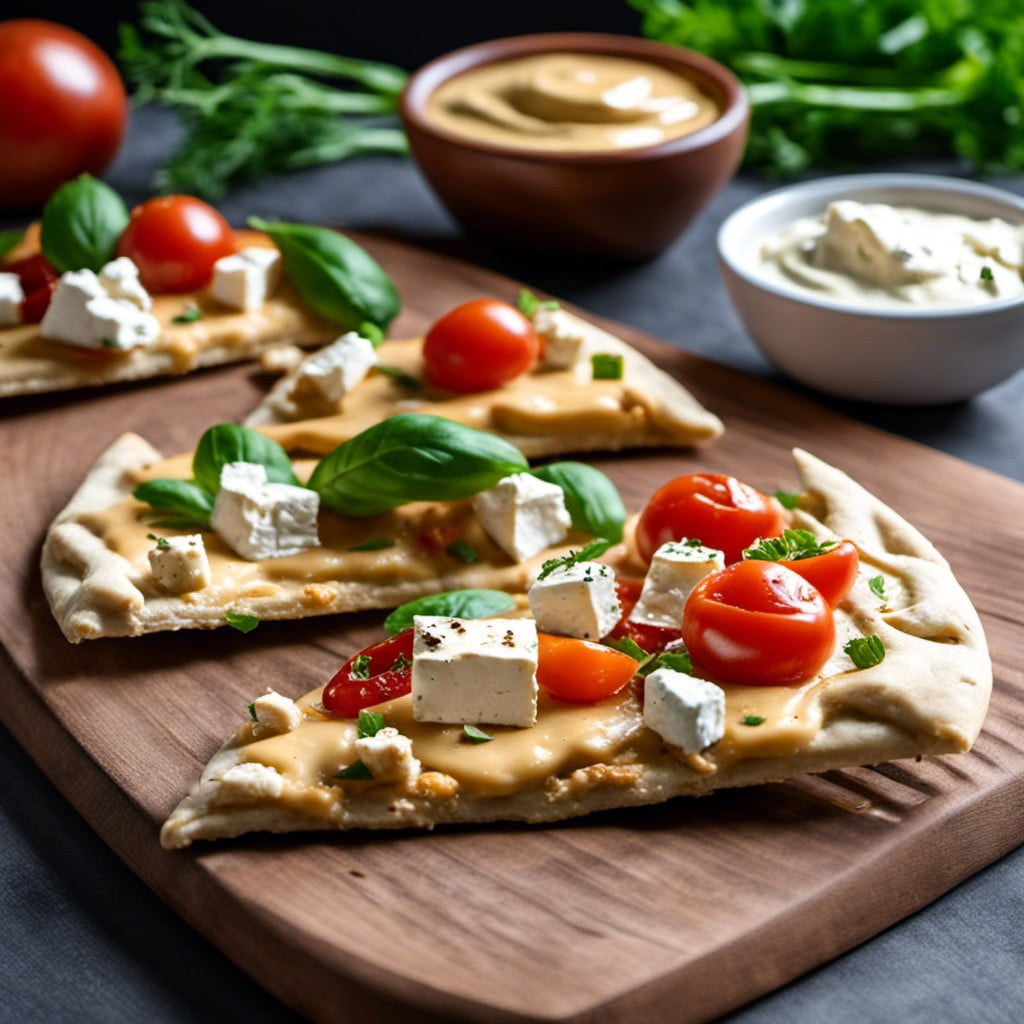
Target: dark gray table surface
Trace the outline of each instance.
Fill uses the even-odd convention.
[[[285,1021],[298,1019],[168,909],[112,854],[4,731],[0,732],[0,1021],[25,1022],[181,1022],[203,1020]],[[511,254],[466,241],[410,163],[401,160],[367,159],[267,182],[235,193],[221,207],[236,225],[251,214],[400,232],[414,242],[459,255],[696,352],[758,375],[774,376],[732,313],[715,265],[714,236],[721,221],[741,203],[770,184],[741,176],[725,189],[678,243],[656,261],[626,269]],[[970,1022],[994,1024],[1024,1020],[1024,847],[884,934],[727,1018],[745,1024],[769,1022]],[[920,410],[890,409],[833,401],[845,413],[1024,481],[1024,372],[1018,376],[969,403]],[[107,178],[132,202],[148,196],[152,170],[173,143],[174,126],[156,110],[136,112],[127,143]],[[994,182],[1024,194],[1024,178]],[[955,172],[958,168],[930,165],[920,170]]]

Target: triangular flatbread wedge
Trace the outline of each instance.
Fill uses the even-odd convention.
[[[536,727],[488,727],[489,742],[468,742],[461,726],[414,721],[410,695],[376,706],[386,725],[411,740],[411,751],[389,738],[379,777],[346,780],[336,777],[357,759],[357,722],[324,714],[320,687],[294,703],[274,695],[269,716],[258,710],[213,757],[196,787],[169,816],[160,838],[168,849],[249,832],[421,827],[457,822],[554,821],[606,809],[661,802],[673,797],[785,779],[796,775],[926,754],[968,751],[980,731],[991,688],[991,668],[980,620],[945,560],[918,531],[844,473],[799,450],[796,457],[805,492],[790,522],[819,536],[838,535],[856,543],[861,561],[858,579],[836,613],[836,650],[818,677],[798,686],[727,686],[724,738],[696,754],[684,754],[644,724],[639,681],[596,705],[570,705],[541,696]],[[882,663],[859,670],[842,650],[847,639],[872,635],[882,638],[886,653]],[[868,587],[880,575],[884,586]]]
[[[560,333],[579,339],[575,359],[567,368],[542,365],[494,390],[460,395],[434,389],[424,383],[422,338],[384,341],[376,352],[380,365],[339,401],[325,403],[312,389],[302,389],[302,362],[289,371],[245,422],[279,441],[285,448],[323,454],[377,421],[399,412],[414,412],[445,417],[504,437],[530,458],[585,451],[616,451],[635,447],[686,446],[716,438],[724,430],[720,419],[703,407],[684,386],[622,340],[564,309],[558,311]],[[595,379],[592,356],[622,359],[622,379]]]

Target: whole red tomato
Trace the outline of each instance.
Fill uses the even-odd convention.
[[[791,685],[813,678],[832,654],[835,644],[835,624],[831,609],[820,593],[802,577],[779,563],[749,560],[737,562],[700,580],[686,601],[682,625],[683,639],[696,670],[717,682],[746,685]]]
[[[0,22],[0,207],[17,208],[41,205],[60,184],[84,172],[100,173],[112,159],[121,143],[127,114],[125,88],[112,61],[91,40],[64,26],[32,18]]]
[[[139,269],[140,281],[147,290],[154,293],[188,292],[204,287],[211,281],[215,261],[236,251],[234,235],[228,223],[216,209],[201,200],[185,195],[174,195],[154,198],[134,208],[129,222],[118,244],[117,254],[131,259]]]
[[[425,377],[433,386],[456,392],[474,392],[496,388],[531,369],[539,357],[542,344],[529,319],[511,305],[496,300],[477,299],[455,308],[436,322],[427,334],[424,345]]]

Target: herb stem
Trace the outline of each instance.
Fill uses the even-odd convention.
[[[886,113],[909,113],[930,109],[958,107],[964,103],[965,97],[961,90],[930,87],[897,90],[867,87],[824,85],[784,80],[754,83],[747,86],[748,96],[753,107],[763,107],[777,104],[794,103],[817,107]]]

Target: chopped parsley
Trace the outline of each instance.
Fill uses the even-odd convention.
[[[484,731],[473,725],[466,723],[463,727],[463,734],[465,738],[474,743],[483,743],[492,741],[494,737]]]
[[[379,731],[385,727],[385,718],[381,713],[363,709],[359,713],[357,723],[357,732],[359,738],[367,738],[375,736]]]
[[[770,561],[787,560],[798,560],[822,555],[836,546],[839,542],[835,539],[819,542],[811,532],[803,528],[785,529],[781,537],[760,538],[755,544],[745,549],[742,556],[746,559]]]
[[[190,307],[172,318],[172,322],[176,324],[187,324],[195,322],[199,320],[203,317],[203,311],[198,307]]]
[[[559,302],[552,300],[540,300],[537,296],[527,289],[522,289],[519,293],[517,301],[517,305],[520,312],[532,319],[538,310],[542,309],[551,310],[555,310],[559,308]]]
[[[157,535],[151,533],[147,534],[147,539],[154,541],[158,550],[163,551],[169,550],[171,546],[167,538],[157,536]]]
[[[624,371],[624,361],[622,356],[603,353],[596,353],[591,356],[592,376],[594,380],[622,380]]]
[[[334,776],[338,780],[363,780],[372,779],[372,775],[367,767],[361,760],[357,760]]]
[[[651,668],[642,674],[646,674],[656,669],[664,668],[692,675],[692,663],[689,653],[683,650],[668,652],[663,652],[656,657]]]
[[[632,658],[642,664],[652,656],[630,637],[623,637],[616,639],[610,639],[605,641],[606,645]]]
[[[980,280],[987,283],[994,282],[994,275],[991,267],[987,265],[982,265],[980,272]]]
[[[784,508],[791,510],[797,508],[800,498],[800,493],[788,492],[781,490],[775,491],[774,496]]]
[[[568,555],[546,560],[543,564],[536,580],[541,581],[559,569],[568,568],[580,562],[592,560],[602,554],[611,546],[611,542],[604,538],[597,538],[577,551],[571,551]]]
[[[447,547],[446,552],[452,557],[466,564],[476,564],[480,559],[479,553],[476,550],[470,543],[464,540],[458,540]]]
[[[741,719],[741,725],[753,727],[758,726],[764,723],[766,719],[764,716],[748,714]]]
[[[369,321],[364,321],[359,326],[357,332],[360,336],[371,342],[376,349],[384,339],[384,331],[376,324]]]
[[[421,389],[422,385],[420,380],[397,367],[391,365],[377,363],[376,369],[399,385],[409,390],[415,391]]]
[[[259,625],[260,621],[256,616],[235,612],[228,610],[224,612],[224,618],[225,622],[238,631],[244,633],[249,633]]]
[[[368,679],[371,661],[370,655],[365,654],[360,654],[354,661],[350,672],[351,678],[362,679]]]
[[[374,551],[389,548],[395,546],[395,541],[391,538],[384,536],[374,536],[359,544],[348,547],[349,551],[357,552],[362,551]]]
[[[887,601],[887,596],[885,593],[885,581],[883,576],[880,574],[873,577],[868,581],[868,585],[871,592],[873,594],[883,602]]]
[[[412,660],[400,654],[396,658],[388,670],[394,672],[403,671],[406,669],[411,667],[413,663]]]
[[[248,710],[251,717],[252,721],[258,723],[259,720],[255,708],[254,702],[248,704]]]
[[[865,669],[876,665],[882,662],[885,656],[885,649],[882,640],[876,635],[851,639],[844,645],[843,650],[850,658],[858,669]]]

